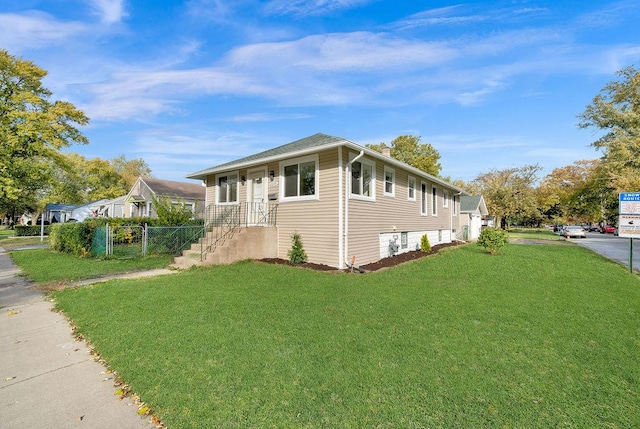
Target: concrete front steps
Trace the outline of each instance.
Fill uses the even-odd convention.
[[[186,269],[192,266],[204,266],[211,265],[230,264],[241,260],[252,259],[277,258],[277,227],[245,227],[239,229],[234,235],[223,243],[218,245],[213,252],[205,253],[205,257],[201,262],[201,243],[192,244],[191,248],[183,251],[183,255],[174,258],[174,262],[170,267],[181,269]],[[201,239],[206,242],[207,238]]]

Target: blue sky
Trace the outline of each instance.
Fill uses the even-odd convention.
[[[442,175],[467,181],[486,171],[540,163],[545,173],[578,160],[597,158],[600,154],[588,146],[598,134],[576,128],[577,117],[606,83],[616,78],[615,71],[630,65],[640,66],[640,3],[635,0],[476,1],[462,2],[407,0],[205,0],[176,1],[89,0],[0,0],[0,48],[32,61],[49,72],[44,84],[55,93],[53,98],[71,101],[91,118],[90,126],[81,128],[91,144],[69,149],[91,158],[144,158],[155,177],[182,181],[187,174],[320,132],[363,144],[387,142],[402,134],[418,135],[441,153]]]

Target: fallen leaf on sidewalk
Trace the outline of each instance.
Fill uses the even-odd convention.
[[[76,421],[80,422],[81,421],[84,419],[84,415],[82,416],[80,416],[76,418]]]
[[[12,377],[7,377],[6,376],[5,381],[9,381],[14,379],[17,377],[15,376],[10,376]]]
[[[13,316],[21,313],[21,311],[19,310],[13,310],[8,312],[8,316]]]

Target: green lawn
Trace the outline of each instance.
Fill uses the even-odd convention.
[[[510,239],[526,239],[543,240],[560,241],[564,241],[565,239],[556,234],[551,230],[544,228],[535,229],[512,229],[508,230],[508,235]]]
[[[640,426],[640,280],[622,267],[577,246],[511,245],[492,257],[473,244],[388,270],[364,275],[322,273],[296,268],[247,262],[142,280],[120,281],[54,293],[57,306],[66,313],[109,364],[170,428],[453,428],[583,428],[588,427],[627,428]]]
[[[6,250],[11,250],[19,247],[37,245],[48,244],[49,238],[48,236],[44,236],[42,242],[39,236],[15,236],[13,230],[5,230],[0,232],[0,246]]]
[[[27,277],[36,282],[41,283],[61,282],[65,283],[73,281],[99,277],[105,275],[166,267],[174,259],[170,256],[157,256],[134,259],[98,259],[90,257],[80,258],[69,254],[56,252],[48,249],[18,250],[10,253],[13,260],[25,273]]]

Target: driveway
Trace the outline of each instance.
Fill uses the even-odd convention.
[[[571,241],[589,249],[610,259],[620,263],[628,269],[629,261],[629,238],[616,237],[611,234],[602,234],[593,232],[589,232],[584,239],[579,238],[571,239]],[[634,238],[633,247],[633,268],[634,272],[640,272],[640,242]]]

